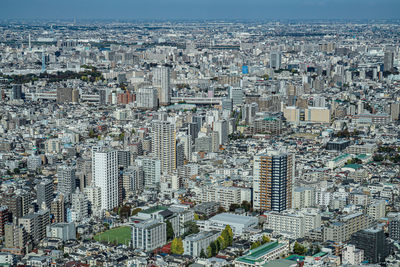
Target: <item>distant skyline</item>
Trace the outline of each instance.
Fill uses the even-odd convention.
[[[118,19],[127,20],[158,19],[162,20],[183,19],[241,19],[245,20],[254,19],[281,19],[285,20],[290,19],[399,19],[400,0],[269,0],[144,0],[140,1],[134,0],[70,0],[66,1],[56,0],[1,0],[0,19],[78,19]]]

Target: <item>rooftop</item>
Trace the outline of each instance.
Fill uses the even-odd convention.
[[[163,211],[167,209],[167,207],[163,206],[154,206],[156,207],[152,207],[148,209],[141,211],[141,213],[149,214],[159,212],[159,211]]]
[[[254,264],[256,262],[260,262],[264,259],[261,258],[273,250],[274,249],[283,246],[283,244],[279,244],[278,241],[273,241],[275,242],[270,242],[263,245],[254,249],[249,251],[247,255],[237,258],[236,261],[240,261],[246,263]]]

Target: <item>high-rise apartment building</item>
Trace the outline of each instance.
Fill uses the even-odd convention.
[[[58,191],[64,194],[65,195],[69,195],[73,193],[75,191],[76,183],[75,169],[73,167],[69,166],[63,166],[59,167],[57,172],[58,178],[58,182],[57,187]]]
[[[47,179],[40,182],[37,186],[37,202],[39,207],[42,207],[43,203],[45,204],[47,208],[50,208],[51,203],[53,199],[53,182]]]
[[[384,71],[392,71],[392,70],[394,66],[394,52],[392,51],[385,51],[384,56]]]
[[[281,151],[268,151],[268,153],[256,156],[254,159],[253,180],[254,200],[254,209],[280,212],[292,207],[292,188],[294,172],[294,155],[292,154]]]
[[[141,88],[137,90],[136,104],[137,102],[137,107],[141,109],[153,109],[157,108],[158,104],[158,96],[157,89],[153,88]]]
[[[135,161],[135,162],[138,166],[142,168],[143,172],[143,174],[144,186],[147,188],[151,188],[158,187],[160,183],[161,175],[161,162],[159,159],[143,157],[138,157]]]
[[[232,99],[232,105],[234,106],[243,104],[243,95],[244,97],[243,89],[240,87],[230,87],[229,90],[229,98]]]
[[[153,70],[153,86],[157,87],[159,91],[158,92],[158,96],[160,105],[168,105],[171,101],[171,96],[170,75],[170,68],[163,66],[162,67],[158,67]]]
[[[270,56],[270,68],[276,69],[280,69],[281,67],[281,58],[282,56],[280,52],[276,51],[271,51]]]
[[[155,157],[161,161],[161,169],[162,173],[170,173],[176,169],[176,138],[175,127],[172,123],[164,121],[155,121],[152,125],[152,149],[154,157]]]
[[[214,131],[218,132],[219,137],[219,141],[218,139],[220,145],[224,145],[228,140],[228,130],[229,132],[228,122],[225,120],[219,120],[214,123]]]
[[[92,166],[93,184],[101,189],[101,210],[109,210],[117,206],[118,206],[118,162],[117,151],[113,150],[105,149],[93,148],[92,155]]]
[[[12,86],[11,97],[12,100],[17,100],[22,99],[22,85],[20,84],[16,84]]]

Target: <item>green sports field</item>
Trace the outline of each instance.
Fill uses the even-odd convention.
[[[132,236],[131,235],[131,227],[126,226],[115,228],[98,234],[93,237],[97,241],[107,243],[113,243],[117,242],[118,244],[122,244],[129,245]]]

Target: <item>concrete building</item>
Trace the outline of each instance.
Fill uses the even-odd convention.
[[[51,223],[50,222],[50,215],[48,210],[40,210],[39,212],[33,213],[28,214],[22,217],[18,220],[19,225],[23,226],[26,231],[29,235],[32,242],[36,244],[46,236],[46,226]]]
[[[336,242],[345,242],[350,240],[351,235],[360,230],[371,227],[375,224],[372,218],[365,214],[360,212],[352,214],[341,217],[338,221],[332,222],[324,228],[324,236],[325,240],[328,240]]]
[[[170,69],[169,67],[161,66],[163,67],[158,67],[154,69],[153,70],[153,86],[155,86],[158,90],[158,97],[160,105],[166,105],[170,104],[171,100],[171,95],[170,74]]]
[[[232,99],[232,102],[233,106],[242,105],[243,103],[243,98],[244,94],[243,92],[243,88],[239,87],[230,87],[228,93],[230,99]]]
[[[10,223],[5,225],[5,247],[8,248],[12,248],[17,249],[23,255],[27,247],[28,237],[28,235],[23,226]]]
[[[292,208],[297,209],[307,208],[311,207],[315,207],[316,203],[315,196],[315,189],[311,187],[296,187],[293,192]]]
[[[364,260],[364,251],[360,249],[358,249],[353,245],[349,244],[344,247],[342,251],[342,260],[343,264],[358,265],[360,265]]]
[[[250,195],[251,197],[251,189],[247,188],[234,187],[216,186],[204,187],[195,188],[194,191],[196,194],[194,200],[199,203],[206,202],[216,202],[220,204],[225,210],[229,210],[230,206],[233,204],[240,204],[244,201],[251,202]]]
[[[57,224],[47,225],[46,230],[46,237],[53,238],[58,238],[65,242],[66,241],[71,240],[75,240],[76,238],[76,231],[75,224],[73,223],[55,223]]]
[[[389,245],[387,241],[384,233],[382,229],[375,229],[367,229],[361,230],[353,234],[349,242],[355,246],[355,247],[364,251],[364,258],[370,263],[380,263],[384,262],[387,256],[389,255],[390,251]]]
[[[222,213],[217,215],[216,215],[209,219],[204,221],[195,221],[199,226],[199,228],[206,231],[215,230],[221,231],[225,229],[226,225],[230,225],[235,236],[236,235],[240,235],[244,232],[257,226],[258,224],[258,218],[240,215],[228,213]]]
[[[317,210],[309,209],[305,209],[300,211],[287,210],[282,212],[266,212],[265,214],[267,217],[266,223],[264,227],[265,228],[273,230],[276,234],[281,234],[289,238],[294,239],[301,238],[305,236],[305,234],[312,230],[321,226],[321,216]]]
[[[200,232],[196,234],[192,234],[185,237],[183,241],[184,253],[184,255],[189,255],[193,257],[199,257],[202,250],[205,254],[207,251],[207,247],[221,235],[220,231],[215,230],[213,231],[208,231]]]
[[[101,188],[101,210],[109,210],[117,206],[118,206],[118,172],[117,151],[114,150],[100,149],[93,148],[92,155],[92,169],[93,179],[92,183],[97,187]]]
[[[57,187],[57,191],[67,196],[72,194],[75,191],[76,183],[75,169],[71,166],[60,166],[57,171],[57,176],[58,180]]]
[[[140,88],[139,90],[138,88],[136,99],[137,107],[141,109],[153,109],[157,108],[158,104],[158,98],[157,89],[153,88]]]
[[[372,218],[375,220],[378,220],[385,217],[386,213],[386,201],[384,200],[378,200],[380,201],[375,201],[367,206],[367,214]]]
[[[155,249],[164,245],[167,241],[166,236],[166,223],[155,220],[148,220],[132,224],[132,245],[133,249],[141,249],[145,251],[151,251]]]
[[[176,138],[175,127],[172,123],[164,121],[154,121],[152,124],[152,150],[154,157],[160,160],[161,164],[161,173],[170,173],[176,169]]]
[[[135,162],[138,166],[142,168],[143,172],[144,186],[146,188],[156,188],[159,186],[161,177],[161,162],[159,159],[153,158],[143,157],[139,157],[137,158],[136,158]]]
[[[268,153],[260,155],[254,157],[253,178],[253,207],[257,210],[277,211],[279,212],[292,207],[292,188],[294,173],[294,155],[281,151],[268,151]]]
[[[277,51],[271,51],[270,54],[270,68],[277,70],[281,68],[282,60],[282,56],[281,52]]]
[[[44,203],[48,209],[49,208],[50,208],[52,200],[53,200],[53,182],[47,179],[46,179],[42,181],[37,185],[37,202],[39,207],[41,207],[43,204]]]
[[[249,251],[247,254],[234,260],[234,267],[248,267],[265,266],[264,264],[280,257],[287,254],[289,250],[289,243],[279,243],[278,241],[274,241],[265,244],[254,249]]]

